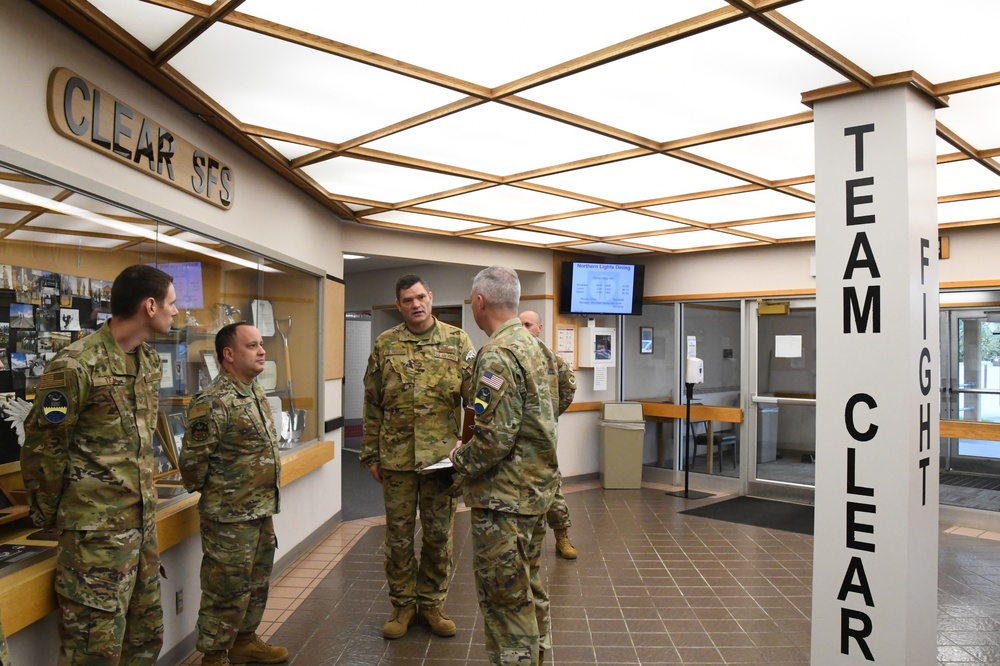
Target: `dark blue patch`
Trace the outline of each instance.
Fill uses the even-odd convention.
[[[492,398],[492,394],[489,388],[485,386],[481,386],[475,396],[473,408],[476,414],[482,414],[489,405]]]
[[[54,390],[48,392],[43,399],[42,404],[42,409],[44,417],[49,423],[55,424],[59,424],[67,417],[68,411],[68,400],[64,393],[58,390]]]

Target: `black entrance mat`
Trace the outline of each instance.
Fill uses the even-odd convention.
[[[682,514],[731,522],[810,535],[814,534],[814,506],[806,505],[741,496],[735,498],[701,506],[680,512]]]

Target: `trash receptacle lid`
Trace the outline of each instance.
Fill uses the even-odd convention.
[[[601,419],[608,421],[643,421],[642,405],[638,402],[607,402],[602,405],[602,412]]]

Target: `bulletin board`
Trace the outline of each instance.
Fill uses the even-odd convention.
[[[577,334],[577,327],[573,325],[557,325],[556,329],[555,346],[556,353],[573,369],[577,368],[576,346]]]

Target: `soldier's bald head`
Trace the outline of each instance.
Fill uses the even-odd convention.
[[[540,337],[543,328],[540,315],[536,312],[531,310],[526,310],[519,315],[519,318],[523,326],[536,337]]]

